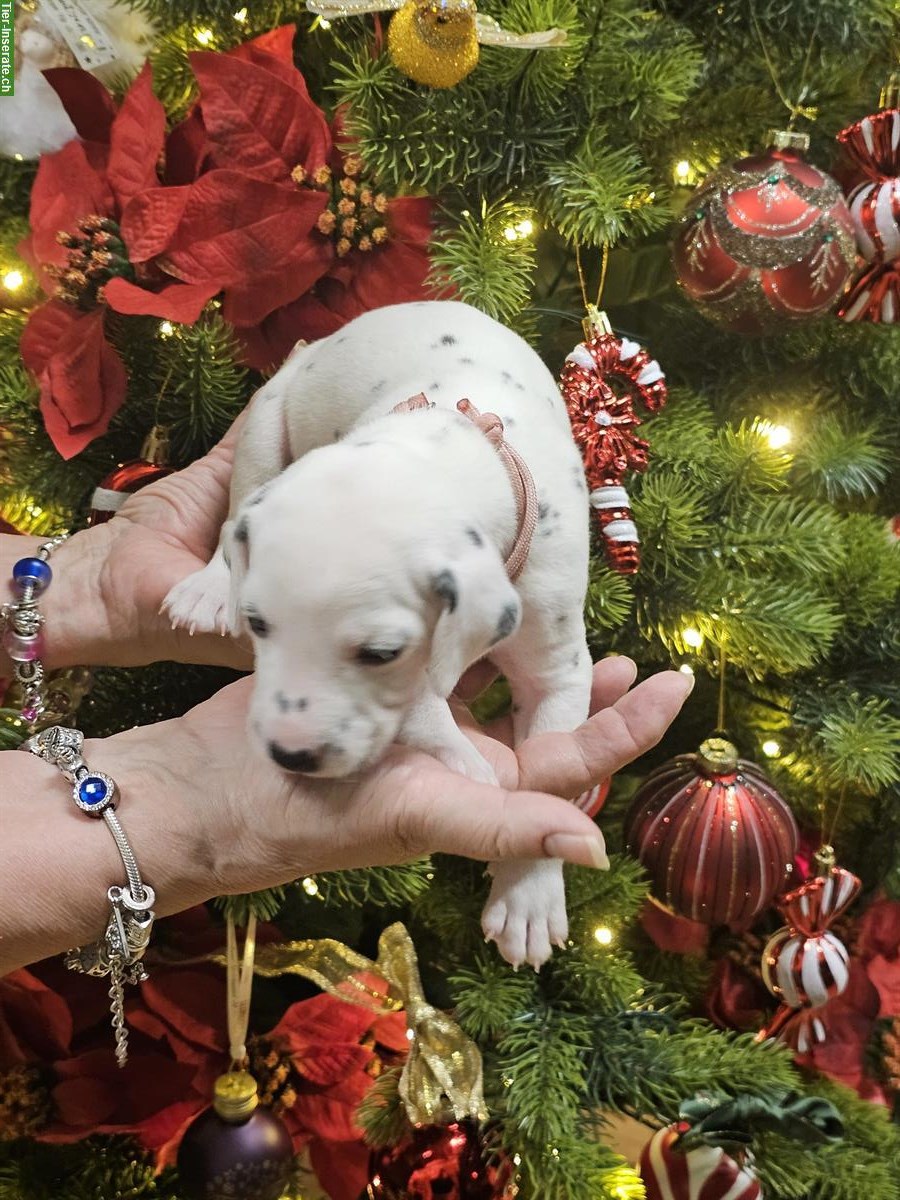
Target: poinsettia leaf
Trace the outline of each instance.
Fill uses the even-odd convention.
[[[58,231],[73,231],[79,219],[92,214],[109,215],[113,212],[113,196],[106,180],[90,163],[82,143],[74,139],[56,152],[41,157],[31,194],[29,219],[32,230],[32,250],[39,262],[61,264],[66,260],[66,250],[55,241]]]
[[[428,197],[399,197],[389,201],[387,223],[392,236],[400,241],[413,243],[420,246],[427,246],[433,231],[434,201]]]
[[[191,188],[180,223],[160,264],[170,274],[186,282],[198,283],[216,280],[221,286],[243,282],[253,273],[266,273],[279,266],[289,273],[304,257],[308,237],[325,201],[324,194],[266,182],[236,171],[216,170],[201,177]]]
[[[198,52],[191,55],[191,64],[199,84],[203,117],[216,163],[221,166],[238,167],[263,179],[286,180],[297,164],[311,171],[325,163],[331,148],[330,130],[323,114],[309,96],[302,75],[296,70],[288,80],[256,63],[225,55]]]
[[[349,1043],[339,1044],[300,1045],[294,1050],[291,1045],[292,1040],[289,1036],[284,1043],[284,1048],[290,1053],[295,1069],[310,1082],[322,1086],[337,1084],[355,1071],[364,1071],[373,1058],[372,1052],[362,1045]]]
[[[127,383],[125,367],[115,350],[105,339],[102,310],[80,316],[63,335],[40,376],[40,407],[49,436],[64,459],[72,458],[96,438],[106,432],[112,417],[124,401]]]
[[[288,24],[276,28],[239,45],[228,52],[230,56],[257,62],[259,55],[273,56],[288,65],[293,67],[293,44],[296,33],[296,25]]]
[[[257,325],[271,313],[304,294],[327,272],[333,257],[332,244],[324,239],[317,237],[297,247],[289,271],[280,265],[266,274],[252,275],[231,285],[226,294],[222,314],[224,319],[238,328]]]
[[[121,231],[131,262],[143,263],[159,255],[166,249],[178,226],[191,193],[191,184],[178,187],[154,187],[135,195],[123,212],[121,222]]]
[[[165,110],[152,90],[152,69],[148,61],[130,87],[112,124],[110,135],[110,153],[108,167],[108,179],[122,209],[134,195],[158,185],[157,166],[163,151],[166,123]]]
[[[199,105],[195,105],[186,118],[173,128],[166,141],[166,147],[164,181],[168,185],[176,185],[189,184],[197,178],[208,152],[208,140]]]
[[[72,1014],[65,1000],[27,969],[20,969],[0,978],[0,1059],[6,1068],[33,1060],[36,1055],[47,1062],[69,1054],[73,1028]]]
[[[71,327],[82,321],[83,315],[73,306],[57,300],[51,300],[31,311],[20,341],[20,353],[27,368],[37,376],[41,373]]]
[[[43,75],[57,93],[80,138],[86,141],[108,143],[111,129],[116,110],[113,97],[100,81],[88,71],[78,68],[59,67],[46,70]]]
[[[368,1172],[370,1153],[369,1147],[361,1140],[354,1142],[339,1142],[317,1138],[310,1143],[310,1161],[318,1179],[328,1179],[328,1194],[331,1200],[356,1200],[365,1193],[369,1176]]]
[[[345,323],[342,318],[324,305],[314,294],[301,295],[296,301],[275,310],[257,326],[237,329],[242,349],[241,360],[248,366],[263,371],[272,371],[282,364],[298,340],[314,341],[330,335]]]
[[[198,319],[206,304],[220,290],[216,281],[198,284],[173,283],[155,291],[150,291],[119,277],[110,281],[103,289],[104,298],[113,310],[123,314],[153,316],[183,324],[192,324]]]

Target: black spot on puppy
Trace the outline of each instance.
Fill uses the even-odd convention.
[[[461,365],[472,365],[474,361],[471,357],[463,356],[458,360]]]
[[[450,334],[444,334],[440,340],[440,344],[447,346],[451,346],[455,345],[457,341],[456,337]]]
[[[504,382],[512,382],[512,377],[508,371],[504,370],[501,373],[501,377]]]
[[[234,530],[234,540],[242,544],[247,544],[249,536],[248,524],[246,518],[242,518],[238,522]]]
[[[482,537],[478,530],[472,527],[468,527],[466,530],[466,534],[470,540],[475,546],[480,547],[484,544]]]
[[[581,656],[580,651],[576,651],[573,656],[571,663],[572,668],[576,668],[579,664]]]
[[[387,379],[381,379],[374,384],[371,390],[373,395],[378,395],[383,391],[387,383]]]
[[[507,637],[512,633],[516,626],[520,615],[520,609],[518,605],[510,603],[503,608],[498,619],[495,633],[494,642],[495,643]]]
[[[458,603],[458,586],[456,578],[451,570],[445,569],[436,574],[432,580],[432,585],[437,595],[445,601],[449,612],[454,612]]]
[[[335,429],[333,432],[333,440],[336,441],[340,440],[344,433],[339,429]]]
[[[440,386],[440,382],[435,382],[430,384],[427,391],[432,392],[439,390]]]
[[[541,522],[546,519],[550,512],[550,504],[545,502],[539,502],[538,518]]]
[[[556,616],[556,621],[557,625],[562,626],[566,624],[568,620],[568,614],[562,613]]]
[[[265,484],[257,488],[246,501],[248,506],[253,506],[258,504],[262,501],[268,490],[269,484]]]

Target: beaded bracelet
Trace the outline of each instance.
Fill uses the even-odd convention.
[[[154,889],[142,879],[134,854],[115,811],[118,792],[115,782],[108,775],[89,769],[82,756],[84,737],[80,730],[51,726],[27,739],[20,747],[56,767],[73,786],[72,798],[78,808],[93,817],[102,818],[111,832],[122,859],[127,879],[125,885],[112,885],[106,890],[111,909],[104,936],[96,942],[69,950],[64,958],[67,968],[81,973],[110,978],[111,1019],[116,1041],[116,1057],[120,1068],[127,1063],[127,1032],[124,1009],[124,983],[141,983],[148,977],[141,961],[148,945],[155,915],[152,909],[155,899]]]
[[[68,535],[60,535],[43,544],[35,555],[22,558],[13,565],[12,586],[19,600],[0,606],[0,618],[5,628],[1,644],[14,663],[15,678],[22,685],[23,693],[21,718],[33,726],[45,709],[44,690],[45,671],[41,658],[43,651],[41,631],[44,619],[37,606],[38,597],[49,587],[52,579],[52,571],[47,561],[52,551],[64,541]]]

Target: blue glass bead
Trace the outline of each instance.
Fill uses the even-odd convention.
[[[17,561],[14,565],[12,572],[14,581],[18,589],[23,591],[27,586],[31,585],[36,593],[44,591],[50,584],[52,577],[52,571],[48,563],[38,557],[27,557]]]
[[[104,780],[94,776],[87,776],[78,784],[78,791],[79,799],[86,805],[95,806],[102,803],[109,796],[109,788]]]

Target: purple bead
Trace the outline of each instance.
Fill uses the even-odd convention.
[[[39,633],[28,637],[19,634],[9,628],[3,637],[2,644],[10,658],[16,662],[31,662],[41,657],[43,645],[43,639]]]
[[[21,718],[30,724],[36,720],[38,715],[38,708],[34,705],[29,705],[21,709]]]
[[[15,585],[20,592],[30,585],[33,589],[35,594],[41,594],[49,585],[52,578],[52,571],[48,563],[38,557],[27,557],[17,561],[13,567],[12,574]]]

